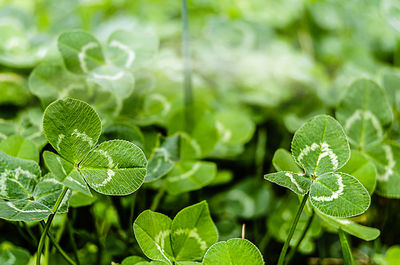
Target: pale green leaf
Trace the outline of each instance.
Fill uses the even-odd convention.
[[[391,198],[400,198],[400,146],[395,143],[384,143],[382,144],[377,144],[372,146],[368,146],[365,150],[365,153],[368,157],[375,165],[377,169],[377,175],[376,177],[377,181],[376,192],[380,195],[385,196]]]
[[[25,249],[18,247],[13,247],[15,246],[9,247],[7,246],[4,250],[0,252],[0,264],[5,265],[27,265],[29,261],[31,256],[29,252]]]
[[[84,78],[80,76],[74,75],[70,73],[63,67],[57,64],[43,63],[35,68],[31,73],[29,77],[29,87],[31,92],[40,98],[44,105],[46,106],[51,103],[51,102],[63,97],[69,95],[69,93],[75,89],[86,89],[86,82]]]
[[[122,99],[129,97],[133,91],[134,87],[134,78],[132,74],[128,72],[123,69],[116,67],[112,65],[104,65],[106,66],[101,66],[93,70],[89,75],[88,80],[95,83],[106,90],[109,91],[119,98]]]
[[[200,189],[208,184],[215,178],[217,171],[216,164],[212,162],[200,161],[184,161],[177,163],[170,173],[167,175],[166,182],[167,191],[171,194],[177,194],[194,190]]]
[[[213,245],[207,252],[205,256],[202,264],[205,265],[244,265],[242,264],[251,265],[263,265],[264,261],[261,253],[255,245],[246,239],[233,238],[225,242],[219,242]]]
[[[135,69],[144,65],[149,62],[155,52],[157,51],[159,42],[157,37],[152,31],[136,28],[134,32],[127,31],[123,30],[118,30],[112,33],[108,41],[108,56],[111,62],[119,67],[123,67],[129,69]]]
[[[140,264],[142,262],[147,262],[146,259],[143,258],[138,256],[132,256],[125,258],[121,263],[121,265],[133,265]]]
[[[175,162],[179,159],[180,153],[179,155],[180,149],[180,136],[178,133],[177,135],[173,135],[164,139],[160,145],[160,146],[155,149],[152,155],[149,160],[147,173],[146,178],[147,182],[153,181],[158,179],[165,175],[173,169]]]
[[[255,127],[254,123],[247,114],[239,111],[231,110],[227,110],[216,113],[215,117],[216,121],[216,125],[218,130],[220,141],[225,144],[243,144],[249,141],[254,133]]]
[[[81,31],[68,31],[70,32],[65,32],[60,35],[57,42],[58,48],[63,58],[66,68],[70,71],[78,74],[87,73],[92,70],[104,64],[104,57],[101,45],[98,40],[88,33]]]
[[[171,232],[171,228],[172,220],[167,216],[160,213],[155,212],[148,210],[146,210],[139,215],[135,221],[133,227],[136,239],[144,254],[149,258],[153,260],[164,261],[168,264],[172,265],[173,255],[170,238]]]
[[[367,145],[370,145],[380,141],[384,138],[386,129],[390,126],[393,118],[391,107],[386,97],[384,92],[377,84],[369,80],[361,79],[356,81],[350,86],[337,109],[336,115],[338,119],[343,125],[349,138],[351,144],[355,147],[363,148]]]
[[[367,210],[370,204],[370,197],[368,192],[364,187],[357,179],[350,175],[343,173],[335,172],[337,173],[330,172],[332,173],[326,173],[317,177],[311,186],[310,197],[311,202],[317,209],[326,214],[332,216],[345,218],[361,214]]]
[[[361,153],[352,149],[350,159],[345,166],[341,168],[341,172],[347,173],[353,176],[359,180],[368,191],[371,196],[374,191],[376,186],[376,179],[377,171],[375,165],[370,161]]]
[[[303,167],[308,175],[319,175],[339,169],[346,163],[350,156],[350,151],[347,139],[342,127],[335,119],[330,116],[324,115],[318,115],[310,120],[297,130],[292,141],[292,153],[297,163]]]
[[[13,105],[22,106],[26,105],[32,98],[26,85],[25,79],[20,75],[10,72],[6,72],[4,73],[0,73],[0,104],[3,105],[9,104]]]
[[[309,191],[312,181],[311,179],[306,176],[302,173],[296,173],[285,171],[287,172],[283,171],[282,172],[272,173],[264,175],[264,178],[269,181],[273,182],[281,186],[289,188],[291,190],[296,193],[300,195],[304,195],[305,194]]]
[[[109,195],[127,195],[134,192],[142,185],[146,173],[147,161],[142,150],[132,143],[122,140],[112,140],[101,143],[88,153],[88,154],[79,165],[79,171],[84,177],[86,181],[92,188],[98,192]]]
[[[318,216],[324,221],[332,227],[336,229],[341,229],[347,233],[364,240],[369,241],[374,240],[380,235],[380,231],[378,229],[365,226],[359,224],[355,222],[348,219],[343,219],[331,217],[324,214],[318,211],[316,212]]]
[[[71,196],[69,200],[69,206],[77,208],[78,207],[82,207],[87,206],[92,204],[97,200],[97,196],[94,195],[90,196],[84,193],[72,190]]]
[[[209,212],[208,205],[205,201],[185,208],[176,215],[171,226],[171,237],[173,252],[176,260],[180,261],[191,260],[201,260],[208,248],[218,240],[218,232],[212,220]]]
[[[15,135],[7,138],[0,143],[0,151],[2,151],[7,154],[11,156],[29,160],[32,160],[38,163],[39,161],[39,151],[37,147],[34,142],[21,136],[17,135]]]
[[[46,108],[43,120],[43,128],[47,139],[57,152],[67,160],[75,164],[81,161],[84,156],[94,147],[97,142],[101,132],[101,122],[99,116],[90,105],[82,101],[70,98],[56,100]]]

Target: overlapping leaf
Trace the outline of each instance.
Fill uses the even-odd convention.
[[[391,107],[384,92],[377,84],[369,80],[361,79],[356,81],[350,86],[337,109],[336,115],[339,121],[342,123],[352,145],[357,148],[359,147],[363,149],[366,145],[370,145],[380,141],[384,138],[386,129],[391,125],[393,117]]]
[[[217,241],[218,235],[216,228],[210,216],[207,203],[204,200],[203,202],[190,206],[180,211],[176,216],[173,221],[165,215],[148,210],[139,215],[133,225],[136,238],[145,255],[151,259],[165,262],[169,265],[179,261],[179,264],[195,260],[201,260],[208,248]]]
[[[52,213],[52,209],[64,186],[53,177],[50,173],[43,177],[40,176],[41,174],[39,166],[34,161],[21,159],[9,156],[0,151],[0,218],[16,221],[35,221],[42,220]],[[67,195],[59,209],[59,212],[66,212]]]
[[[240,265],[244,264],[259,265],[263,265],[264,261],[261,253],[255,245],[246,239],[233,238],[227,241],[219,242],[213,245],[207,252],[205,256],[202,265]]]
[[[50,170],[66,185],[71,188],[87,194],[90,194],[82,178],[95,190],[101,193],[111,195],[127,195],[137,190],[143,182],[146,174],[146,168],[147,162],[144,153],[134,144],[127,141],[119,140],[115,140],[104,142],[95,147],[101,132],[101,124],[100,119],[97,114],[88,104],[76,99],[66,98],[68,99],[59,100],[49,105],[45,112],[43,123],[44,131],[49,142],[62,157],[46,152],[44,155],[45,161]]]

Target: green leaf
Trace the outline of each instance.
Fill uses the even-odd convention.
[[[208,205],[205,201],[185,208],[177,214],[172,222],[171,229],[171,238],[173,251],[176,261],[195,260],[201,260],[209,247],[217,241],[218,237],[218,232],[212,220],[209,212]]]
[[[92,195],[90,196],[84,193],[72,190],[71,196],[69,200],[69,206],[74,208],[87,206],[93,204],[97,199],[97,197]]]
[[[199,107],[188,107],[190,108],[177,110],[171,117],[168,124],[168,134],[171,135],[177,132],[186,132],[192,137],[195,142],[194,144],[196,149],[200,149],[200,154],[202,158],[212,151],[216,144],[218,140],[218,133],[214,116],[209,111]]]
[[[277,150],[276,150],[273,157],[272,162],[272,163],[274,167],[277,171],[288,171],[296,173],[303,173],[303,170],[298,166],[293,157],[286,149],[281,148]]]
[[[149,258],[153,260],[163,261],[168,264],[172,265],[173,255],[170,237],[172,220],[167,216],[160,213],[154,212],[150,210],[146,210],[139,215],[135,221],[133,225],[134,232],[136,239],[144,254]]]
[[[132,143],[122,140],[112,140],[101,143],[88,153],[88,154],[79,165],[78,169],[84,177],[87,183],[95,190],[103,194],[112,195],[127,195],[134,192],[143,184],[146,173],[147,161],[142,150]]]
[[[346,163],[350,156],[350,151],[347,138],[340,124],[332,117],[325,115],[318,115],[310,120],[297,130],[292,141],[292,153],[298,164],[302,166],[308,175],[319,175],[339,169]]]
[[[0,264],[5,265],[27,265],[29,262],[31,256],[29,252],[25,249],[18,247],[11,246],[11,247],[7,246],[4,250],[0,252]]]
[[[350,159],[345,166],[341,168],[341,172],[347,173],[353,176],[359,180],[368,191],[371,196],[374,191],[376,186],[376,179],[377,171],[375,165],[370,161],[369,161],[367,157],[358,151],[352,150]]]
[[[291,190],[296,193],[300,195],[304,195],[309,191],[312,182],[310,178],[306,177],[303,173],[296,173],[285,171],[287,172],[281,171],[283,172],[272,173],[265,175],[264,178],[269,181],[273,182],[281,186],[289,188]]]
[[[339,121],[343,124],[349,138],[350,142],[354,147],[363,149],[366,145],[370,145],[380,141],[384,138],[386,129],[391,125],[393,117],[392,110],[383,90],[375,83],[369,80],[362,79],[354,82],[347,91],[338,107],[336,115]]]
[[[370,197],[368,192],[358,180],[352,176],[344,173],[335,173],[331,172],[318,176],[312,184],[310,194],[310,198],[312,205],[325,214],[337,217],[349,217],[361,214],[367,210],[370,204]]]
[[[227,110],[216,113],[215,118],[220,140],[219,142],[226,144],[243,144],[249,141],[254,134],[255,126],[253,122],[248,115],[242,112],[233,110]]]
[[[335,229],[341,229],[347,233],[364,240],[367,241],[371,241],[376,239],[380,235],[380,231],[378,229],[365,226],[359,224],[355,222],[348,219],[341,219],[328,216],[318,211],[316,211],[316,212],[320,218],[328,224]]]
[[[42,63],[36,67],[31,73],[29,77],[29,87],[31,92],[35,95],[39,97],[45,106],[58,99],[69,95],[69,93],[75,89],[86,89],[86,83],[85,79],[80,76],[74,75],[70,73],[63,67],[61,65],[48,63]]]
[[[101,45],[98,40],[88,33],[81,31],[68,31],[70,32],[65,32],[60,35],[57,42],[58,48],[63,58],[66,68],[70,71],[78,74],[87,73],[96,68],[104,64],[104,57]]]
[[[101,138],[101,142],[106,140],[119,139],[129,141],[133,143],[142,148],[145,143],[143,134],[139,127],[133,124],[132,120],[119,120],[112,123],[112,124],[104,128]]]
[[[264,261],[261,253],[255,245],[246,239],[233,238],[225,242],[219,242],[213,245],[207,252],[205,256],[202,265],[241,265],[245,264],[252,265],[263,265]]]
[[[0,85],[1,89],[0,92],[0,104],[3,105],[9,104],[19,106],[23,106],[27,104],[32,98],[26,85],[25,79],[19,75],[14,73],[10,73],[6,72],[7,73],[0,73]]]
[[[121,263],[121,265],[134,265],[139,264],[143,262],[147,262],[146,259],[143,258],[138,256],[132,256],[125,258]]]
[[[46,137],[55,150],[67,160],[75,164],[81,161],[97,142],[101,132],[101,122],[99,116],[90,105],[82,101],[70,98],[56,100],[46,108],[43,120],[43,127]]]
[[[390,143],[377,144],[373,146],[369,146],[365,149],[365,153],[368,157],[375,165],[377,169],[377,181],[376,192],[380,195],[385,196],[391,198],[400,198],[400,147],[397,143]]]
[[[9,155],[12,156],[24,159],[31,160],[32,160],[38,163],[39,161],[39,151],[37,147],[34,142],[21,136],[16,135],[7,138],[0,143],[0,150]]]
[[[142,66],[149,62],[155,52],[157,51],[159,42],[157,37],[154,33],[150,31],[146,31],[139,28],[136,28],[134,32],[127,31],[123,30],[118,30],[112,33],[108,41],[108,54],[111,62],[119,67],[123,67],[129,69],[134,69]]]
[[[201,161],[183,161],[176,164],[172,171],[167,175],[166,182],[166,186],[169,194],[177,194],[181,193],[200,189],[208,184],[212,182],[215,177],[217,172],[217,168],[215,163],[211,162]]]
[[[108,91],[109,91],[119,98],[122,99],[129,97],[132,93],[134,89],[134,85],[135,81],[133,75],[129,72],[128,72],[123,69],[116,67],[112,65],[104,65],[106,66],[101,66],[93,70],[89,75],[88,80],[95,83],[103,88]]]
[[[165,175],[173,169],[175,162],[179,159],[180,153],[179,155],[180,149],[180,135],[178,134],[166,138],[162,142],[160,146],[155,149],[150,159],[149,158],[148,169],[146,179],[147,182],[154,181],[160,178]]]
[[[40,177],[40,168],[36,163],[30,160],[25,160],[9,156],[0,151],[0,218],[12,221],[36,221],[45,219],[50,214],[55,203],[63,187],[50,173],[41,179]],[[60,212],[66,212],[67,195],[63,202],[63,206],[60,207]]]
[[[83,178],[74,165],[61,157],[49,151],[45,151],[43,154],[44,161],[47,167],[53,175],[54,174],[58,181],[62,182],[66,186],[73,190],[81,192],[91,197],[91,193],[88,187]]]

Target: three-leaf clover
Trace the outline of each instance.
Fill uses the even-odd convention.
[[[367,210],[370,204],[370,195],[363,185],[354,177],[348,174],[336,171],[346,164],[350,156],[350,151],[347,138],[340,124],[332,117],[325,115],[319,115],[310,120],[297,130],[292,141],[292,155],[299,166],[304,169],[304,173],[288,172],[290,171],[269,174],[265,175],[265,179],[290,189],[301,196],[309,193],[310,200],[313,206],[325,214],[337,217],[349,217],[361,214]]]
[[[162,261],[171,265],[175,262],[179,263],[187,261],[201,260],[209,247],[217,241],[218,237],[218,233],[210,215],[207,203],[204,201],[185,208],[178,213],[172,221],[168,216],[149,210],[142,212],[135,221],[133,227],[135,235],[139,245],[146,256],[151,259],[157,261]]]
[[[0,151],[0,218],[12,221],[37,221],[45,219],[52,213],[52,209],[62,191],[63,186],[52,174],[48,174],[42,177],[39,165],[35,162],[30,160],[26,160],[10,156]],[[69,196],[66,196],[57,212],[66,212],[67,208],[67,200]]]
[[[58,177],[64,184],[72,189],[85,193],[90,194],[89,190],[86,183],[98,192],[109,195],[126,195],[134,192],[142,185],[146,172],[147,161],[144,154],[141,149],[134,144],[130,142],[122,140],[116,140],[106,141],[96,146],[98,140],[101,132],[101,122],[99,117],[93,108],[85,102],[67,97],[66,99],[58,100],[49,105],[45,111],[43,122],[43,127],[45,135],[49,142],[58,153],[58,155],[48,151],[44,152],[45,163],[52,173]]]

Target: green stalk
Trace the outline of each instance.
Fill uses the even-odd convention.
[[[190,41],[189,20],[188,9],[186,0],[181,0],[181,8],[182,30],[182,54],[183,58],[184,76],[184,98],[185,106],[191,105],[193,101],[192,86],[192,77],[191,79],[192,71],[191,56]]]
[[[55,247],[67,262],[71,265],[77,265],[68,255],[61,247],[57,242],[53,235],[48,231],[47,235],[50,239],[50,240],[53,244]],[[43,228],[44,228],[46,224],[42,221],[40,223],[42,227]]]
[[[306,225],[303,231],[301,236],[295,246],[295,247],[290,250],[286,260],[285,265],[288,265],[293,257],[294,255],[297,251],[301,243],[305,237],[305,236],[311,225],[314,217],[315,215],[313,210],[312,214],[307,221]]]
[[[345,233],[343,230],[340,229],[338,230],[340,242],[342,249],[343,256],[345,265],[355,265],[355,263],[352,254],[351,248]]]
[[[309,191],[303,198],[301,202],[301,204],[296,214],[295,219],[294,219],[288,236],[281,251],[277,265],[283,265],[284,263],[286,253],[288,249],[289,245],[294,233],[298,222],[304,207],[306,203],[309,196]]]
[[[162,197],[163,197],[166,190],[166,188],[164,184],[158,191],[153,200],[152,204],[150,208],[150,210],[155,211],[157,210],[155,209],[157,209]]]
[[[44,245],[45,240],[44,240],[46,236],[49,231],[51,224],[60,205],[64,197],[68,190],[68,188],[66,187],[64,187],[55,204],[52,210],[52,214],[48,217],[48,220],[45,226],[39,241],[37,252],[36,261],[36,265],[40,265],[40,261],[41,255]]]
[[[77,246],[75,242],[73,226],[72,226],[71,222],[69,222],[67,223],[68,227],[68,232],[71,244],[73,251],[74,257],[76,261],[77,265],[80,265],[80,262],[78,256],[78,251]]]

